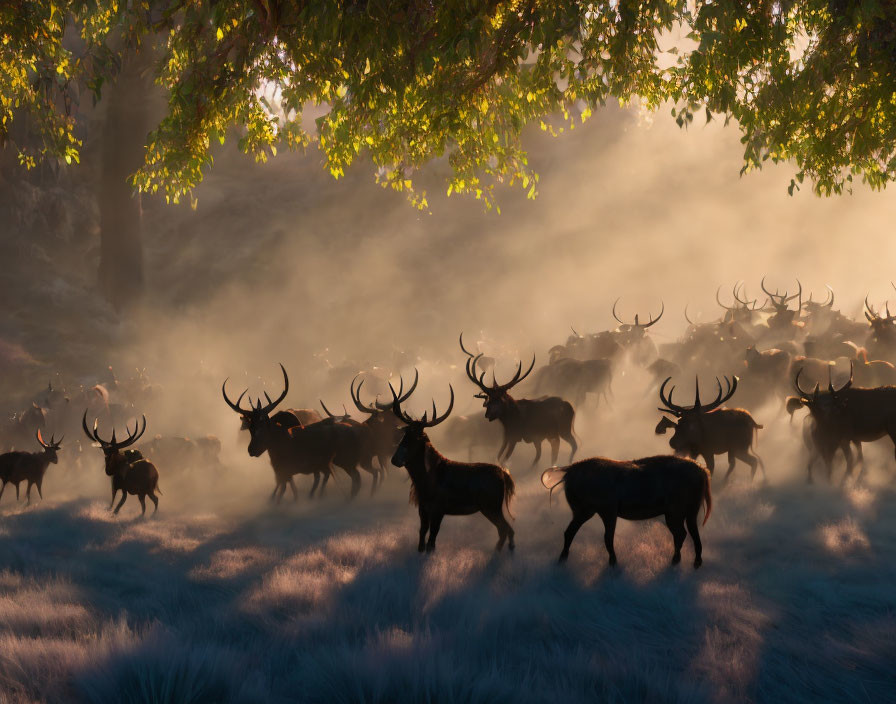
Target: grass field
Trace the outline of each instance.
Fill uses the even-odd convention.
[[[599,520],[580,531],[567,566],[555,565],[569,511],[561,495],[551,506],[535,472],[517,472],[516,554],[494,554],[495,530],[480,516],[446,519],[434,555],[416,553],[416,511],[407,504],[407,484],[395,469],[380,496],[345,503],[345,481],[322,502],[266,504],[271,478],[264,459],[241,468],[164,480],[160,514],[154,519],[134,518],[140,507],[132,497],[116,519],[107,512],[105,476],[93,467],[87,480],[74,469],[50,468],[43,502],[26,507],[5,496],[0,507],[0,689],[3,701],[168,702],[306,701],[311,702],[562,702],[892,701],[896,678],[896,497],[889,470],[874,470],[865,488],[844,490],[820,483],[807,488],[791,457],[785,472],[766,449],[770,483],[750,485],[743,471],[728,488],[715,487],[714,513],[703,531],[705,566],[694,571],[689,540],[681,567],[670,568],[671,538],[662,522],[621,523],[616,540],[619,568],[607,568]],[[194,507],[209,476],[217,477],[216,499]]]

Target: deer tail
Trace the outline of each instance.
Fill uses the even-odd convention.
[[[552,498],[553,490],[565,482],[566,478],[566,472],[568,468],[552,467],[543,472],[541,476],[541,481],[544,487],[549,490],[549,505],[552,505]]]
[[[511,500],[515,494],[515,483],[511,474],[506,468],[502,468],[503,496],[503,502],[508,515],[513,520],[515,520],[515,516],[511,513],[510,504]]]

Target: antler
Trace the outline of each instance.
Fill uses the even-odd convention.
[[[828,366],[829,376],[829,392],[833,395],[844,391],[848,389],[852,386],[853,380],[854,369],[852,360],[850,360],[850,375],[848,381],[839,389],[835,390],[832,383],[832,367]]]
[[[459,340],[460,346],[462,350],[467,356],[471,358],[475,356],[475,355],[467,350],[464,345],[462,337],[464,333],[460,332]]]
[[[229,379],[229,377],[222,383],[222,394],[225,401],[230,408],[241,415],[247,415],[251,410],[244,410],[240,404],[242,399],[248,391],[248,389],[243,392],[239,397],[236,403],[232,402],[229,398],[226,392],[226,384]]]
[[[55,436],[52,434],[49,443],[45,443],[42,438],[41,431],[40,429],[37,429],[36,434],[36,438],[38,442],[43,448],[48,449],[58,449],[59,446],[64,438],[64,434],[59,441],[55,441]]]
[[[727,389],[723,392],[721,383],[717,376],[716,380],[718,385],[718,396],[713,402],[705,406],[700,406],[699,401],[699,387],[697,387],[695,406],[703,412],[709,412],[714,410],[719,407],[730,399],[736,391],[739,379],[735,374],[732,378],[733,382],[725,377]]]
[[[342,415],[338,415],[331,413],[322,400],[319,400],[320,404],[323,409],[329,418],[335,418],[346,419],[350,417],[345,406],[343,406],[344,414]]]
[[[98,433],[98,419],[95,419],[92,433],[88,428],[86,419],[87,415],[87,410],[85,410],[82,420],[82,426],[86,435],[91,439],[99,443],[104,450],[108,449],[119,450],[123,449],[132,445],[145,433],[146,427],[146,419],[144,414],[142,417],[143,426],[140,430],[139,421],[135,422],[135,428],[132,433],[127,426],[128,438],[124,441],[118,443],[114,427],[113,430],[111,441],[106,441],[101,438]]]
[[[733,290],[733,296],[735,300],[739,303],[746,309],[750,309],[755,310],[755,307],[758,302],[758,299],[753,299],[752,302],[747,301],[740,298],[739,293],[745,286],[744,282],[740,281],[735,286]]]
[[[805,368],[801,366],[796,375],[794,381],[795,388],[802,399],[810,397],[810,393],[803,390],[799,383],[800,374],[801,375]],[[816,383],[815,390],[811,393],[817,395],[819,388],[819,384]]]
[[[659,390],[660,400],[666,408],[659,408],[657,409],[663,412],[668,412],[678,417],[686,410],[682,407],[672,402],[671,397],[675,387],[673,386],[670,390],[668,396],[665,395],[665,388],[672,378],[671,376],[665,379]]]
[[[413,382],[407,392],[403,392],[403,379],[400,375],[400,388],[398,394],[400,402],[404,402],[409,398],[416,388],[419,380],[419,372],[415,367],[415,377]],[[378,401],[375,401],[376,408],[382,411],[386,411],[393,407],[391,403],[382,404]],[[360,386],[359,384],[358,390],[360,390]]]
[[[528,370],[524,373],[522,373],[522,361],[519,362],[517,371],[511,381],[500,385],[496,381],[493,370],[493,380],[492,391],[506,391],[513,387],[525,379],[531,372],[534,367],[536,359],[533,353],[533,359]]]
[[[267,415],[278,405],[285,399],[289,389],[289,381],[288,376],[282,363],[279,364],[284,378],[284,388],[282,393],[275,401],[271,401],[270,397],[265,392],[265,395],[268,401],[268,405],[257,409],[262,414]]]
[[[724,309],[728,311],[732,311],[737,310],[737,306],[728,307],[721,301],[720,297],[720,293],[722,286],[721,284],[717,289],[716,296],[717,303]],[[736,285],[735,288],[736,291]]]
[[[479,378],[476,377],[476,365],[478,361],[483,355],[481,353],[474,357],[468,358],[465,364],[465,370],[468,377],[481,391],[486,392],[488,391],[488,387],[484,384],[484,373],[483,371]]]
[[[689,318],[688,313],[688,309],[689,303],[686,303],[686,305],[684,311],[684,316],[689,324],[693,326],[696,326],[697,324]]]
[[[655,319],[651,317],[648,323],[640,324],[638,315],[636,314],[634,323],[630,325],[643,329],[648,328],[655,324],[662,318],[664,311],[664,302],[661,301],[661,312]],[[621,297],[614,302],[612,312],[614,318],[622,325],[629,325],[620,319],[616,313],[616,307]]]
[[[420,420],[414,419],[407,415],[401,408],[402,399],[396,393],[390,382],[389,387],[393,398],[392,411],[401,421],[407,425],[413,425],[422,428],[429,428],[441,423],[451,414],[455,398],[453,388],[449,383],[450,397],[450,401],[449,406],[446,412],[440,416],[438,415],[434,400],[432,406],[432,416],[428,420],[426,412]]]

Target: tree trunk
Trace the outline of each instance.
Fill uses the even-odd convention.
[[[143,160],[145,139],[149,128],[149,97],[153,87],[144,72],[151,62],[151,53],[146,46],[125,57],[121,71],[113,84],[106,87],[104,100],[107,104],[104,133],[102,138],[100,190],[97,197],[100,217],[101,251],[99,270],[99,282],[102,292],[117,310],[121,311],[136,301],[143,293],[144,277],[142,234],[142,214],[140,197],[128,183],[128,177],[139,168]]]

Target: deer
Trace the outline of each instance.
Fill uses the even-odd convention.
[[[869,302],[867,294],[864,303],[865,307],[864,314],[869,324],[868,334],[865,346],[877,359],[885,359],[890,360],[896,358],[896,315],[890,314],[888,302],[885,309],[887,314],[884,316],[877,312]]]
[[[514,399],[508,391],[525,379],[534,368],[535,358],[527,371],[523,374],[521,361],[511,381],[500,385],[493,376],[491,387],[484,382],[485,371],[476,376],[478,356],[467,359],[465,367],[467,376],[481,391],[473,397],[482,399],[486,418],[491,422],[499,420],[503,427],[504,433],[503,443],[498,453],[498,462],[507,461],[520,441],[534,444],[536,453],[532,465],[536,466],[541,457],[543,440],[548,440],[551,446],[552,464],[556,464],[561,438],[569,444],[571,449],[569,462],[573,460],[578,445],[573,433],[575,410],[569,402],[555,396],[534,400]]]
[[[499,536],[495,549],[500,552],[506,542],[510,551],[514,550],[514,531],[504,514],[505,508],[510,516],[510,502],[515,492],[514,480],[507,469],[493,464],[460,462],[447,459],[436,450],[425,431],[447,420],[454,406],[454,390],[449,384],[450,402],[446,412],[439,416],[434,401],[431,417],[424,413],[421,419],[412,418],[402,410],[400,397],[390,385],[393,398],[393,413],[404,426],[402,438],[392,458],[392,465],[405,468],[411,481],[410,502],[417,505],[420,519],[418,551],[430,553],[435,549],[437,536],[444,516],[482,513],[496,528]]]
[[[616,308],[620,298],[617,298],[613,305],[612,314],[616,321],[620,323],[617,331],[622,347],[632,351],[636,362],[644,366],[654,360],[658,354],[655,344],[647,335],[647,330],[658,322],[664,316],[664,305],[661,301],[661,310],[657,318],[650,317],[647,323],[640,323],[639,314],[635,315],[633,323],[628,323],[622,320],[616,313]]]
[[[721,408],[736,392],[739,378],[735,375],[732,382],[725,377],[726,387],[725,393],[717,377],[718,393],[717,398],[709,404],[700,404],[699,379],[695,382],[695,398],[693,406],[686,407],[675,404],[672,400],[673,386],[666,395],[665,390],[672,377],[668,377],[658,390],[662,407],[657,409],[677,420],[663,416],[655,428],[655,434],[665,434],[668,429],[674,430],[669,443],[676,455],[683,455],[694,459],[701,455],[711,475],[714,471],[715,455],[728,454],[729,467],[723,481],[727,483],[739,458],[751,468],[751,482],[759,466],[765,475],[764,463],[753,451],[753,441],[756,433],[761,427],[747,410]]]
[[[42,483],[46,470],[50,464],[57,464],[62,437],[57,441],[52,435],[48,444],[42,437],[41,431],[38,427],[35,437],[43,450],[36,452],[14,451],[0,455],[0,479],[3,483],[0,487],[0,500],[8,482],[14,484],[16,489],[16,500],[19,501],[19,485],[21,481],[27,481],[26,503],[30,504],[30,494],[32,486],[36,486],[38,494],[42,501]]]
[[[114,504],[117,493],[121,490],[122,496],[114,511],[115,516],[119,513],[129,494],[138,496],[142,509],[141,516],[145,516],[147,497],[154,503],[153,515],[157,513],[159,501],[154,492],[162,492],[158,487],[159,475],[158,470],[152,462],[144,458],[140,452],[132,451],[121,452],[136,443],[146,431],[146,416],[142,416],[142,430],[136,420],[133,432],[127,429],[128,437],[123,441],[117,441],[114,427],[110,441],[101,439],[98,430],[98,419],[94,420],[92,431],[88,426],[86,409],[82,419],[82,427],[85,434],[92,442],[98,443],[104,454],[105,472],[111,479],[112,498],[109,506],[110,510]]]
[[[617,564],[614,541],[617,519],[640,520],[663,516],[674,540],[673,566],[681,562],[681,548],[689,532],[695,551],[694,569],[702,565],[702,546],[698,524],[699,510],[705,505],[704,526],[709,518],[712,508],[711,480],[709,471],[692,460],[674,456],[662,455],[626,461],[620,461],[599,457],[579,461],[566,467],[552,468],[545,471],[541,478],[543,486],[552,492],[561,483],[573,516],[564,533],[564,543],[559,559],[560,564],[568,559],[571,544],[580,527],[597,513],[602,519],[605,531],[604,540],[611,568]]]
[[[251,457],[259,457],[267,451],[275,477],[275,487],[269,500],[279,503],[289,485],[294,500],[298,500],[298,492],[292,477],[297,474],[313,475],[314,479],[308,498],[314,498],[319,485],[321,498],[335,465],[344,469],[351,479],[351,499],[357,495],[361,482],[357,467],[361,461],[362,450],[357,432],[344,422],[328,419],[307,425],[291,425],[291,420],[278,414],[270,415],[286,397],[289,387],[289,379],[284,366],[280,364],[285,388],[275,401],[266,394],[268,403],[263,405],[260,399],[249,410],[240,405],[248,390],[243,391],[236,402],[231,401],[226,392],[227,378],[222,385],[222,394],[227,405],[245,420],[250,436],[248,452]]]
[[[853,387],[853,367],[851,362],[849,378],[842,387],[836,390],[829,375],[827,392],[821,392],[818,383],[812,392],[805,391],[799,384],[799,371],[794,380],[794,387],[799,395],[787,398],[786,407],[791,414],[801,407],[807,407],[816,428],[813,435],[819,455],[824,462],[830,478],[832,471],[831,463],[836,449],[841,449],[847,461],[846,472],[842,480],[842,485],[852,476],[854,465],[849,443],[857,445],[859,460],[863,461],[861,443],[874,441],[888,435],[896,448],[896,386],[885,386],[873,388]],[[812,458],[810,458],[810,481]]]
[[[773,294],[765,286],[765,275],[761,281],[761,289],[768,297],[768,302],[774,312],[767,321],[769,329],[776,332],[786,333],[788,338],[794,335],[797,325],[801,328],[802,324],[799,319],[802,308],[802,291],[801,284],[797,278],[798,292],[790,296],[786,290],[782,295],[777,288]],[[795,299],[799,300],[795,311],[789,309],[789,303]]]

